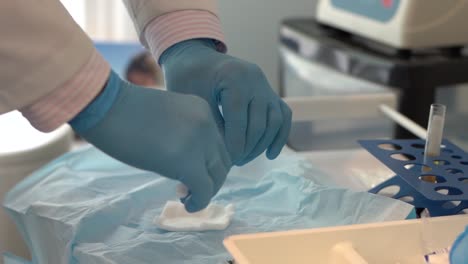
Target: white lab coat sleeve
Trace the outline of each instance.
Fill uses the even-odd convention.
[[[138,34],[143,44],[146,45],[146,40],[144,35],[144,31],[147,25],[154,19],[169,13],[184,10],[195,10],[206,11],[216,15],[217,13],[217,0],[123,0],[133,21]]]
[[[29,105],[53,92],[73,77],[90,59],[95,51],[92,42],[74,21],[60,2],[56,0],[29,1],[23,0],[6,0],[0,2],[0,114]]]
[[[227,50],[224,39],[224,35],[221,28],[221,24],[219,18],[211,12],[198,10],[184,10],[165,14],[151,21],[144,31],[145,39],[152,54],[158,62],[160,57],[166,49],[177,43],[187,40],[201,38],[214,40],[217,45],[217,50],[221,52],[226,52]]]
[[[21,108],[19,110],[36,129],[45,132],[51,131],[73,118],[87,106],[102,90],[108,78],[110,71],[110,66],[95,49],[90,58],[72,78],[67,81],[52,92],[42,97],[31,104]]]

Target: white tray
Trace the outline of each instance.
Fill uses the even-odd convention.
[[[330,263],[336,264],[341,263],[415,264],[424,263],[422,256],[433,251],[451,246],[456,238],[468,224],[468,216],[463,215],[431,218],[425,220],[424,225],[421,219],[368,224],[333,227],[305,230],[265,233],[232,236],[225,239],[224,244],[235,260],[237,264],[282,264],[289,263],[293,264]],[[423,239],[431,241],[423,244]]]

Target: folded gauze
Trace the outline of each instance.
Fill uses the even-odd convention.
[[[215,204],[211,204],[205,209],[195,213],[188,213],[182,203],[177,201],[168,201],[165,205],[160,215],[154,219],[154,223],[161,229],[169,231],[196,231],[219,230],[223,230],[228,227],[234,214],[234,206],[230,204],[223,206]]]

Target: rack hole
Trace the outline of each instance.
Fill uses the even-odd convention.
[[[409,163],[405,165],[404,164],[404,168],[408,170],[417,171],[419,171],[428,172],[432,170],[432,168],[426,165],[414,163]]]
[[[399,200],[409,203],[415,202],[414,201],[414,197],[410,196],[404,196],[400,198],[399,199]]]
[[[463,183],[468,183],[468,178],[460,178],[459,181]]]
[[[463,157],[456,155],[452,155],[451,157],[454,159],[460,159]]]
[[[435,160],[433,161],[434,165],[439,166],[449,165],[450,163],[449,161],[443,160]]]
[[[381,195],[389,197],[393,197],[394,196],[400,191],[400,187],[397,185],[392,185],[384,188],[379,191],[378,194]]]
[[[461,203],[461,201],[448,201],[444,203],[443,202],[442,207],[445,209],[452,209],[458,207]]]
[[[410,145],[414,148],[419,149],[424,149],[425,147],[425,145],[423,144],[419,144],[418,143]]]
[[[417,158],[412,155],[404,153],[398,153],[390,155],[390,157],[396,160],[405,161],[411,161],[416,159]]]
[[[401,150],[402,148],[402,147],[396,144],[386,143],[382,144],[379,144],[378,146],[380,149],[392,151],[390,150]]]
[[[463,171],[459,169],[453,168],[448,168],[450,169],[446,169],[446,172],[450,174],[457,175],[463,175]]]
[[[464,165],[468,165],[468,161],[461,161],[460,164]]]
[[[463,193],[462,191],[456,188],[452,187],[451,187],[445,186],[447,187],[436,187],[435,190],[436,191],[441,194],[444,195],[459,195]]]
[[[444,177],[436,175],[421,175],[419,178],[419,180],[430,183],[442,183],[446,182],[446,179]]]

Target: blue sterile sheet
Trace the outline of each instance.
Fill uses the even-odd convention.
[[[234,204],[236,211],[230,226],[222,231],[188,232],[168,232],[158,229],[153,223],[154,218],[159,215],[166,201],[177,199],[175,193],[177,182],[166,179],[156,174],[135,169],[110,158],[93,147],[89,147],[63,156],[44,167],[20,183],[8,193],[3,204],[8,213],[15,221],[30,249],[34,264],[77,263],[95,264],[124,263],[128,264],[161,263],[220,264],[230,258],[222,243],[223,239],[234,234],[299,229],[405,219],[413,209],[409,204],[364,192],[355,192],[330,186],[321,185],[313,179],[324,176],[312,164],[293,152],[285,151],[277,160],[269,161],[262,157],[243,167],[232,169],[225,184],[213,201],[219,204]],[[28,263],[9,255],[5,259],[7,264]]]

